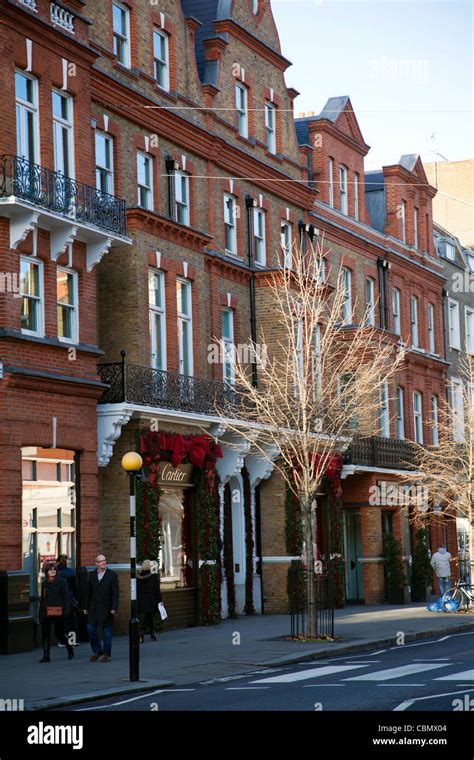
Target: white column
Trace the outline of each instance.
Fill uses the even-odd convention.
[[[220,526],[221,548],[221,559],[222,577],[223,581],[225,577],[224,556],[224,493],[225,487],[224,483],[220,483],[218,487],[219,498],[220,518]]]

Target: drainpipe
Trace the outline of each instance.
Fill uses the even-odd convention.
[[[253,348],[252,363],[252,385],[257,388],[258,384],[256,353],[257,332],[256,327],[256,308],[255,285],[255,270],[253,240],[253,216],[254,200],[252,196],[245,194],[245,204],[247,212],[248,242],[248,262],[250,270],[249,295],[250,295],[250,314],[251,340]]]
[[[443,339],[444,359],[447,360],[447,343],[446,320],[446,300],[448,296],[448,291],[444,287],[441,292],[442,296],[442,315],[443,335]]]

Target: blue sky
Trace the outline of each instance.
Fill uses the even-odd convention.
[[[364,138],[371,148],[366,160],[366,170],[393,163],[404,153],[420,153],[425,163],[435,160],[435,150],[451,161],[474,157],[473,84],[473,5],[470,1],[390,0],[345,0],[272,0],[273,13],[279,30],[282,52],[293,64],[286,72],[286,83],[302,93],[295,101],[295,112],[320,111],[330,96],[349,95]]]

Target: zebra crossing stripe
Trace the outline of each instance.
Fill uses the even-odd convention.
[[[416,664],[410,664],[394,668],[390,668],[343,679],[346,681],[383,681],[423,672],[440,668],[447,667],[450,663],[437,664],[421,663]]]
[[[278,676],[256,680],[250,683],[288,683],[327,676],[334,675],[344,671],[352,670],[366,667],[370,667],[366,664],[362,665],[325,666],[324,666]]]
[[[470,670],[453,673],[443,677],[437,678],[433,680],[445,680],[470,681],[474,680],[474,669],[470,669]]]

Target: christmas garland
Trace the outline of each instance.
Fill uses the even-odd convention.
[[[160,432],[147,432],[140,435],[138,443],[140,452],[143,458],[146,480],[140,484],[137,495],[137,556],[143,560],[146,548],[148,557],[159,556],[161,529],[159,514],[159,500],[158,473],[160,461],[171,462],[174,468],[183,462],[193,464],[195,468],[198,539],[197,551],[199,556],[198,585],[200,592],[199,619],[202,624],[220,623],[220,589],[221,579],[220,556],[219,511],[216,476],[216,462],[223,452],[211,437],[205,435],[185,436]],[[192,541],[190,519],[190,494],[185,490],[184,504],[185,514],[183,525],[183,544],[185,551],[189,554]],[[186,581],[190,582],[193,569],[186,567]]]

